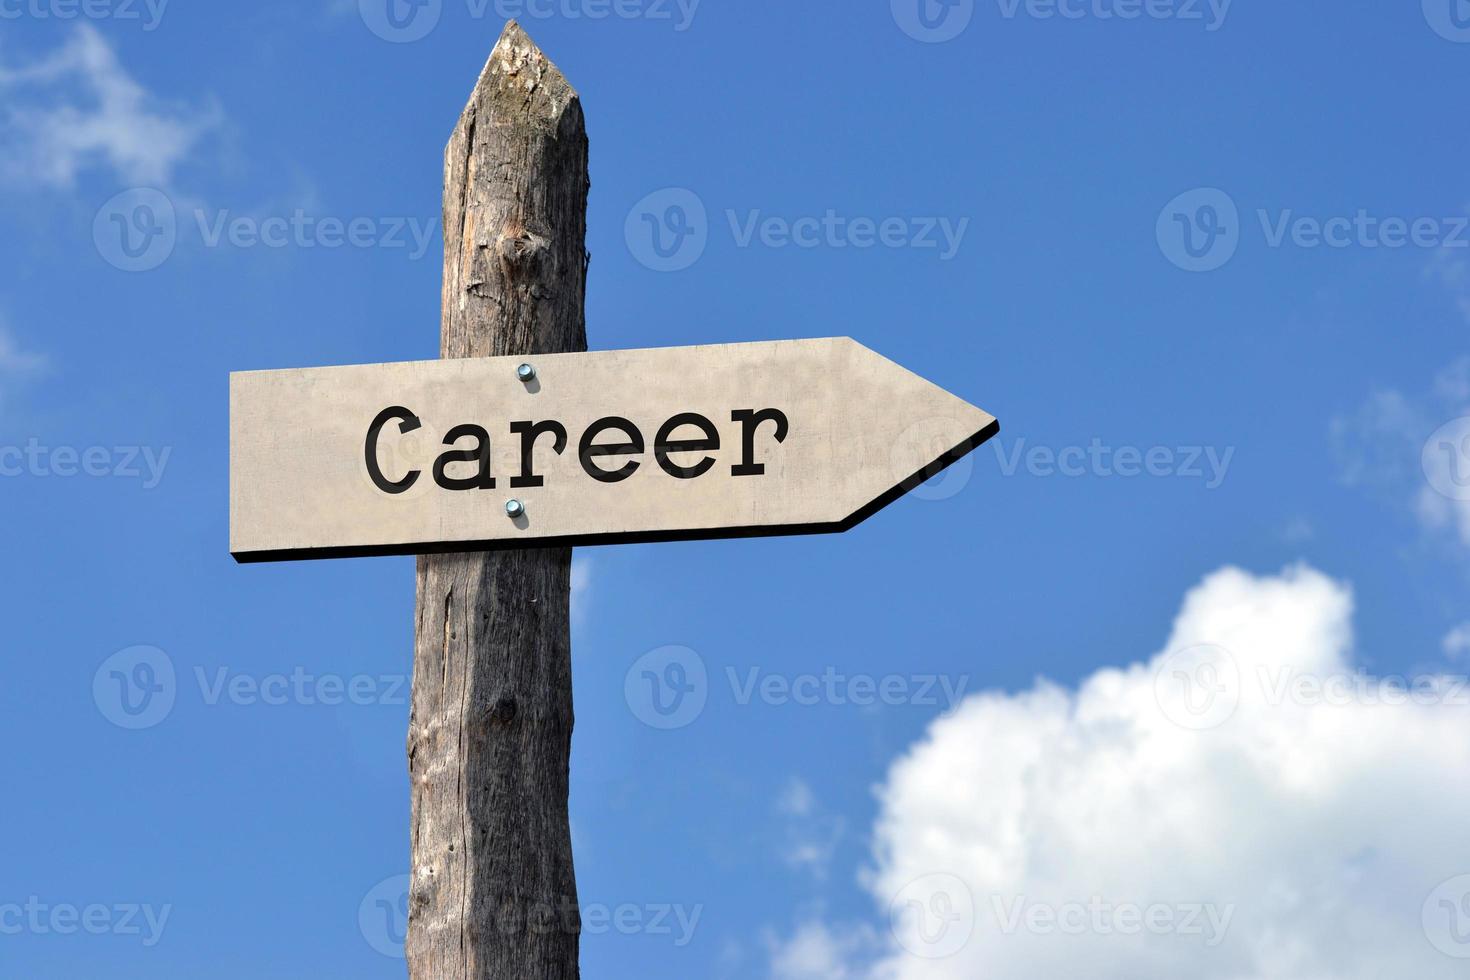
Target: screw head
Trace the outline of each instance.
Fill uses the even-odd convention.
[[[531,364],[523,363],[517,369],[517,377],[523,382],[530,382],[536,378],[536,370]]]
[[[523,503],[516,499],[511,499],[506,503],[505,508],[507,515],[511,518],[517,518],[521,516],[525,513],[525,507]]]

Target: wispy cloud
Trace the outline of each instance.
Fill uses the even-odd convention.
[[[776,802],[777,813],[786,818],[786,842],[782,852],[783,861],[791,868],[808,872],[820,880],[827,876],[837,847],[845,833],[845,822],[840,816],[826,813],[818,802],[810,786],[801,778],[793,778]]]
[[[1369,489],[1407,506],[1429,530],[1452,530],[1463,545],[1470,546],[1470,481],[1465,473],[1470,466],[1470,358],[1461,358],[1442,368],[1428,391],[1410,395],[1391,389],[1373,393],[1357,411],[1334,419],[1329,429],[1342,480],[1349,485]]]
[[[173,105],[151,94],[123,67],[114,49],[91,25],[79,25],[64,44],[42,60],[16,66],[0,52],[0,175],[12,184],[71,188],[80,173],[95,168],[108,169],[121,183],[168,188],[178,167],[208,132],[218,126],[222,117],[217,109]]]
[[[23,349],[10,330],[4,318],[0,315],[0,406],[4,403],[14,385],[44,369],[47,360],[42,355]]]
[[[1445,247],[1435,252],[1426,274],[1447,291],[1466,320],[1470,322],[1470,257],[1465,256],[1465,249],[1452,249]]]
[[[578,555],[574,558],[571,571],[571,614],[574,621],[581,622],[585,616],[590,599],[592,580],[592,559]]]

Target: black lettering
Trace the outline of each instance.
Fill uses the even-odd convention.
[[[434,481],[443,489],[453,491],[487,490],[496,488],[496,482],[491,474],[490,439],[488,432],[479,425],[465,424],[454,428],[444,437],[444,445],[453,446],[461,439],[469,437],[478,441],[475,449],[445,452],[436,461],[434,469]],[[469,479],[451,479],[446,474],[447,466],[453,462],[479,462],[477,475]]]
[[[579,445],[579,458],[584,469],[593,479],[606,483],[616,483],[628,479],[642,464],[631,460],[615,471],[604,470],[595,461],[598,457],[642,454],[646,449],[643,435],[631,421],[620,417],[606,417],[596,421],[584,432]],[[628,437],[628,442],[593,446],[593,440],[604,432],[616,429]]]
[[[376,417],[368,429],[365,446],[365,461],[368,472],[374,484],[383,492],[396,495],[408,491],[420,477],[420,471],[412,470],[399,482],[391,482],[385,477],[378,464],[377,443],[382,430],[391,420],[400,420],[400,434],[407,434],[421,428],[421,420],[407,409],[400,406],[387,408]]]
[[[554,420],[540,423],[522,422],[511,423],[510,432],[521,435],[521,474],[511,480],[511,488],[533,488],[545,486],[545,478],[535,474],[533,454],[536,442],[542,435],[550,434],[554,435],[553,450],[559,456],[565,451],[568,439],[566,428]]]
[[[774,437],[777,443],[784,443],[789,433],[790,426],[787,416],[781,411],[774,409],[766,409],[758,412],[750,410],[737,410],[732,413],[732,421],[742,423],[743,456],[742,462],[732,468],[732,476],[759,476],[765,473],[765,464],[754,462],[755,450],[755,441],[758,429],[763,423],[774,422],[776,426]]]
[[[690,452],[714,452],[720,449],[719,435],[713,423],[706,417],[693,413],[684,413],[669,419],[658,432],[655,442],[654,454],[660,466],[670,475],[679,479],[694,479],[706,474],[716,463],[714,456],[707,456],[693,466],[680,466],[669,459],[670,454]],[[671,440],[673,433],[679,428],[687,425],[699,428],[705,437],[695,440]]]

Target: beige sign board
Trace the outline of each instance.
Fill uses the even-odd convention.
[[[774,342],[234,373],[231,377],[231,553],[241,562],[487,550],[496,548],[832,532],[848,529],[974,449],[999,430],[996,419],[848,338]]]

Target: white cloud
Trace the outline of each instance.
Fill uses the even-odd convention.
[[[772,954],[773,975],[800,977],[794,968],[838,949],[853,975],[894,980],[1093,976],[1153,980],[1360,980],[1390,976],[1434,980],[1464,977],[1466,964],[1441,950],[1461,951],[1446,906],[1429,900],[1437,886],[1470,870],[1470,696],[1441,679],[1420,698],[1399,699],[1383,683],[1358,673],[1352,658],[1352,595],[1347,587],[1303,566],[1270,578],[1222,569],[1187,595],[1165,648],[1146,663],[1099,670],[1074,691],[1043,682],[1023,693],[973,695],[893,765],[880,791],[871,870],[863,877],[881,915],[904,909],[876,955],[866,956],[830,937],[861,935],[861,928],[804,925]]]
[[[1470,321],[1470,261],[1463,257],[1463,249],[1452,249],[1445,246],[1436,252],[1428,270],[1428,275],[1437,281],[1448,292],[1462,316]]]
[[[9,330],[3,316],[0,316],[0,407],[2,407],[10,389],[17,383],[22,381],[44,369],[47,360],[42,356],[22,349]]]
[[[782,851],[782,859],[790,868],[808,872],[820,879],[826,877],[837,848],[844,835],[846,823],[841,816],[825,812],[809,785],[799,778],[793,778],[776,802],[776,811],[786,819],[786,841]]]
[[[770,943],[771,957],[771,975],[774,980],[851,980],[857,976],[847,965],[872,940],[866,936],[836,936],[819,922],[813,921],[800,926],[789,940]]]
[[[40,355],[21,350],[3,322],[0,320],[0,375],[18,376],[31,373],[43,367],[46,360]]]
[[[1415,398],[1393,390],[1375,392],[1355,414],[1333,419],[1330,438],[1344,483],[1369,488],[1405,504],[1429,530],[1452,532],[1461,545],[1470,547],[1470,358],[1460,358],[1440,370],[1430,391]]]
[[[1447,658],[1452,661],[1461,661],[1470,650],[1470,623],[1463,623],[1456,626],[1447,633],[1442,642],[1442,648]]]
[[[810,815],[815,807],[815,797],[809,785],[799,778],[793,777],[778,801],[777,808],[779,812],[792,816],[803,817]]]
[[[163,103],[144,88],[122,66],[112,46],[90,25],[79,25],[66,43],[42,60],[21,67],[0,59],[0,166],[7,177],[20,183],[70,187],[81,170],[105,165],[124,184],[168,187],[175,171],[204,134],[220,122],[217,111],[174,107]]]
[[[571,614],[574,620],[580,621],[585,615],[591,594],[592,559],[578,554],[573,559],[570,576],[571,582]]]

